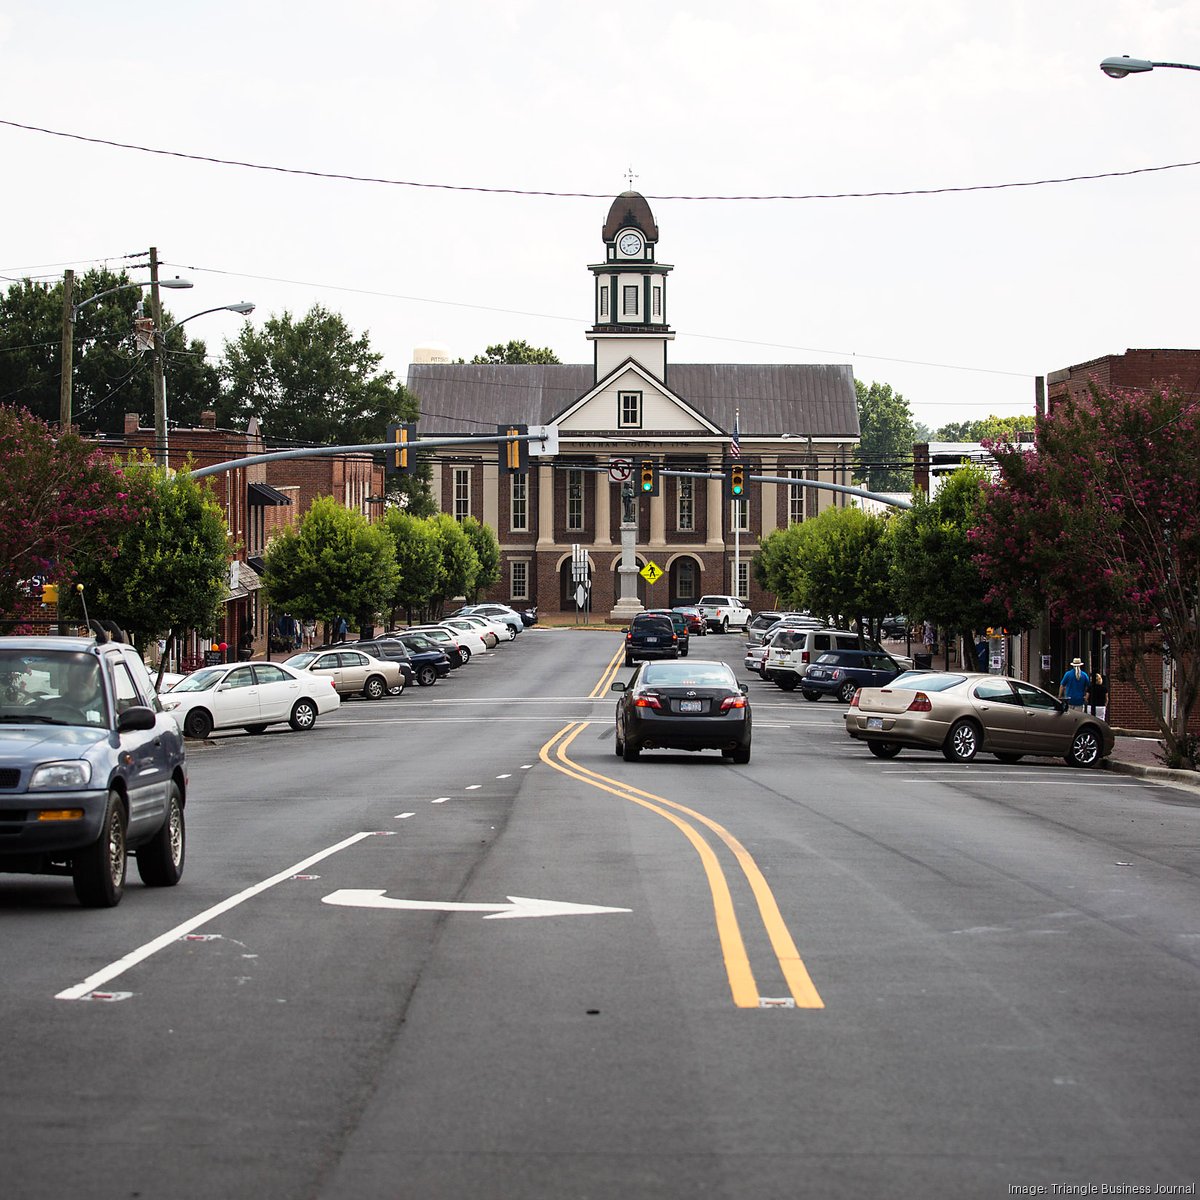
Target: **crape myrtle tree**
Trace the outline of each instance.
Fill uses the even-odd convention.
[[[933,499],[918,493],[912,508],[891,518],[892,584],[901,611],[965,639],[969,633],[1005,623],[1005,609],[990,598],[971,533],[983,510],[986,472],[976,466],[964,466],[944,480]],[[1024,606],[1017,606],[1008,615],[1008,623],[1022,627],[1030,622]],[[973,653],[963,643],[961,663],[974,663]]]
[[[326,642],[331,629],[341,617],[360,628],[372,624],[376,615],[389,609],[395,594],[399,575],[392,536],[380,525],[370,523],[361,513],[349,510],[330,497],[318,497],[296,528],[283,530],[269,542],[265,554],[264,588],[268,601],[276,611],[287,612],[300,619],[326,622]]]
[[[159,667],[160,675],[180,636],[192,628],[206,634],[215,630],[226,595],[232,545],[222,506],[214,497],[210,480],[198,481],[190,476],[191,463],[178,473],[158,468],[146,453],[133,454],[121,465],[131,498],[141,515],[119,525],[113,543],[116,556],[91,556],[80,565],[74,580],[82,585],[90,614],[114,622],[129,634],[142,652],[150,641],[165,637],[168,646]],[[73,588],[60,591],[60,606],[66,614],[82,616],[82,607]]]
[[[815,518],[773,532],[764,541],[752,561],[756,578],[765,589],[775,594],[784,605],[834,619],[841,625],[857,624],[861,637],[864,618],[870,625],[890,611],[894,603],[889,578],[888,519],[851,507],[830,507]]]
[[[1196,739],[1187,732],[1200,684],[1200,400],[1174,386],[1157,386],[1137,392],[1092,386],[1084,395],[1066,398],[1037,423],[1035,450],[1024,452],[1009,444],[990,447],[1001,466],[1000,481],[987,489],[987,502],[972,539],[977,561],[989,585],[988,598],[1012,612],[1042,607],[1061,625],[1100,628],[1119,644],[1112,667],[1115,677],[1132,685],[1162,737],[1170,765],[1197,767]],[[1177,703],[1173,716],[1162,712],[1160,657],[1165,651],[1174,663]]]
[[[142,507],[119,466],[108,456],[89,446],[74,434],[60,435],[26,409],[0,406],[0,583],[0,617],[14,618],[34,579],[63,583],[73,582],[82,563],[113,558],[121,529],[141,518]]]

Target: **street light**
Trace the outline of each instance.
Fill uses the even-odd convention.
[[[74,327],[80,310],[88,305],[117,292],[134,288],[157,286],[175,289],[188,289],[195,285],[189,280],[178,277],[171,279],[130,282],[100,292],[78,303],[73,302],[74,272],[68,269],[64,276],[64,294],[61,351],[60,408],[60,427],[65,432],[70,429],[72,414],[73,355]]]
[[[163,361],[166,335],[184,324],[198,317],[221,311],[230,311],[244,315],[252,313],[256,307],[253,302],[242,301],[227,305],[213,307],[190,315],[161,331],[155,330],[153,337],[153,377],[155,397],[155,464],[164,468],[168,465],[168,444],[165,376]],[[160,286],[166,286],[166,281],[160,281]]]
[[[1100,65],[1101,72],[1114,79],[1120,79],[1129,75],[1149,72],[1156,68],[1169,68],[1195,70],[1200,70],[1200,65],[1182,63],[1160,62],[1132,58],[1128,56],[1113,56],[1103,60]]]

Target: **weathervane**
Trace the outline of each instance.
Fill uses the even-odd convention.
[[[626,171],[625,174],[628,181],[628,190],[632,190],[634,180],[640,176],[634,173],[631,165]]]

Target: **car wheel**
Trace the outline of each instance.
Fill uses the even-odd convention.
[[[260,735],[264,733],[268,726],[264,724],[245,725],[245,731],[253,735]]]
[[[796,689],[797,683],[795,676],[790,673],[785,674],[778,674],[775,679],[777,685],[786,692],[790,692]]]
[[[893,743],[872,740],[867,743],[869,751],[876,757],[883,759],[890,759],[895,757],[899,754],[901,749],[900,745]]]
[[[634,659],[632,655],[627,653],[624,660],[624,664],[626,667],[630,667],[634,666]]]
[[[838,690],[838,698],[844,703],[850,703],[855,693],[858,689],[858,685],[850,681],[845,681]]]
[[[957,722],[951,728],[943,746],[943,755],[950,762],[968,763],[973,760],[978,752],[981,738],[979,728],[973,721],[963,719]]]
[[[640,752],[640,747],[635,743],[628,739],[622,744],[622,757],[627,763],[638,759]]]
[[[138,873],[143,883],[149,887],[166,887],[176,885],[182,876],[185,858],[186,842],[184,814],[182,798],[178,784],[172,781],[169,787],[167,814],[162,827],[152,840],[137,849],[136,854]]]
[[[123,894],[126,876],[126,813],[121,797],[116,791],[109,791],[100,836],[92,845],[72,857],[72,879],[76,896],[82,905],[95,908],[114,907],[119,903]]]
[[[298,700],[293,707],[289,722],[291,728],[296,731],[307,731],[315,725],[318,714],[316,706],[314,702],[306,698]]]
[[[735,747],[730,756],[734,764],[742,765],[750,763],[751,753],[751,745],[748,741],[746,744]]]
[[[819,701],[821,697],[821,693],[807,689],[801,689],[804,698],[809,701]]]
[[[1077,767],[1092,767],[1100,760],[1101,742],[1100,735],[1094,726],[1084,725],[1076,732],[1065,760],[1069,765]]]
[[[417,680],[419,686],[426,687],[432,686],[437,680],[437,670],[432,666],[427,664],[418,669]]]
[[[720,633],[724,634],[728,634],[728,619],[722,619],[720,627]]]
[[[624,743],[618,731],[615,737],[615,753],[617,757],[624,757]]]
[[[401,695],[404,689],[404,681],[387,689],[387,694],[390,696],[397,696]]]
[[[507,628],[507,640],[512,641],[516,640],[517,633],[516,629],[510,625]]]
[[[1009,764],[1014,764],[1020,762],[1024,756],[1020,753],[998,752],[993,756],[1002,763]]]
[[[183,732],[187,737],[195,739],[205,739],[213,729],[213,720],[208,711],[202,708],[194,708],[188,712],[183,723]]]
[[[470,661],[472,653],[469,647],[463,646],[459,648],[459,653],[461,661],[464,665]]]
[[[689,652],[689,646],[685,644],[680,648],[679,655],[680,657],[684,657],[688,656]]]
[[[376,676],[370,676],[366,682],[363,689],[363,693],[366,698],[372,700],[380,700],[386,693],[386,682],[382,677]]]

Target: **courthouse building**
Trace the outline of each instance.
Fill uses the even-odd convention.
[[[590,265],[593,315],[590,364],[480,365],[435,362],[411,364],[406,385],[420,400],[419,438],[478,435],[508,423],[558,426],[558,454],[532,460],[527,475],[500,475],[495,446],[435,455],[433,493],[443,510],[461,519],[471,514],[496,530],[502,553],[502,577],[490,598],[539,606],[543,612],[576,611],[571,552],[577,544],[587,552],[593,612],[608,613],[619,596],[621,485],[610,478],[609,464],[654,459],[664,470],[718,472],[728,460],[736,423],[742,462],[750,475],[770,475],[794,482],[749,484],[745,498],[730,500],[720,479],[663,476],[658,496],[638,496],[637,565],[656,564],[663,574],[652,585],[639,577],[639,597],[649,608],[693,603],[704,593],[736,593],[756,608],[773,605],[751,576],[750,561],[762,537],[848,499],[842,493],[805,486],[812,481],[849,485],[859,429],[853,373],[849,365],[674,364],[669,357],[668,281],[672,266],[658,260],[659,229],[646,199],[634,191],[615,198],[602,229],[603,257]],[[713,297],[709,310],[716,319],[746,303],[746,292]]]

